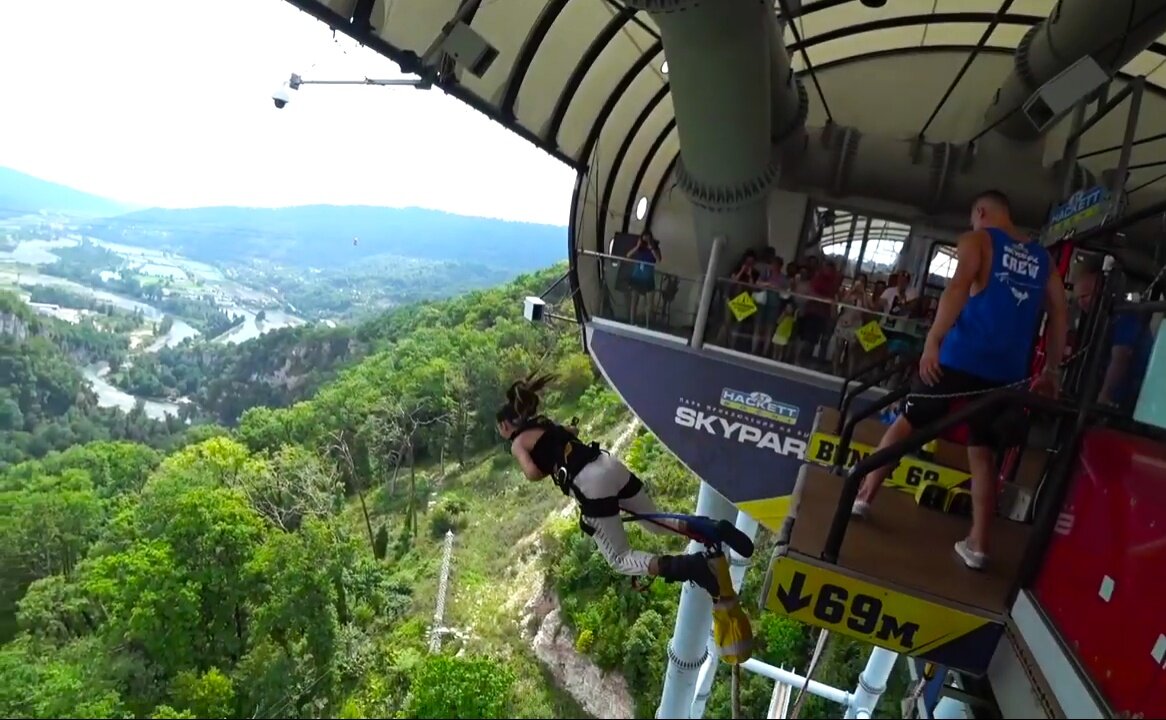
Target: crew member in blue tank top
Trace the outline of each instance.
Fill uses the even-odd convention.
[[[952,395],[975,393],[1024,381],[1027,376],[1043,312],[1048,311],[1048,358],[1062,358],[1065,345],[1068,317],[1065,288],[1045,248],[1013,226],[1008,198],[998,191],[988,191],[975,198],[971,213],[972,231],[963,234],[957,242],[957,268],[941,297],[903,414],[887,429],[879,448],[904,440],[915,428],[938,421],[949,412]],[[993,426],[995,410],[970,418],[968,455],[972,486],[973,520],[970,535],[955,544],[956,553],[968,568],[981,569],[987,560],[989,528],[994,511],[996,469],[993,453],[999,440]],[[889,465],[871,472],[864,480],[852,512],[863,517],[893,466]],[[1032,385],[1033,391],[1056,394],[1059,375],[1058,363],[1053,362]]]

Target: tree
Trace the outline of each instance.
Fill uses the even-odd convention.
[[[512,718],[511,706],[514,676],[507,666],[488,658],[467,658],[437,655],[427,657],[412,674],[406,717],[418,718]]]
[[[347,442],[342,433],[333,433],[333,443],[330,448],[330,453],[340,457],[348,471],[352,486],[358,496],[371,550],[375,551],[375,538],[367,505],[364,494],[364,484],[356,469],[355,463]]]
[[[249,473],[235,477],[236,485],[248,498],[255,509],[282,531],[295,531],[306,517],[325,517],[339,510],[343,499],[343,488],[333,469],[325,466],[316,455],[299,446],[285,445],[276,453],[267,472]]]

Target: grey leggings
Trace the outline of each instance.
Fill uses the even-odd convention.
[[[621,516],[617,515],[604,518],[584,517],[584,521],[594,529],[593,539],[602,554],[613,569],[624,575],[643,576],[648,574],[650,562],[656,555],[631,548]],[[617,458],[605,453],[584,467],[575,478],[575,484],[587,498],[613,497],[624,487],[630,478],[630,472]],[[642,488],[635,496],[620,501],[621,507],[637,514],[650,514],[659,512],[652,500]],[[670,529],[648,521],[638,521],[645,530],[657,534],[670,533]]]

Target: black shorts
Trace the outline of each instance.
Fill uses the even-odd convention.
[[[988,391],[1007,384],[988,380],[952,368],[941,365],[941,378],[936,385],[930,386],[924,383],[918,374],[912,379],[911,394],[907,396],[903,414],[912,427],[916,429],[939,421],[952,411],[953,404],[957,402],[967,402],[980,398]],[[995,426],[1000,409],[991,407],[968,418],[969,446],[994,446],[1001,440]],[[941,395],[977,393],[965,398],[952,397],[944,398],[918,397],[917,393],[923,395]]]
[[[825,332],[828,324],[828,317],[821,315],[816,315],[811,313],[802,315],[797,318],[795,326],[795,334],[798,339],[811,344],[817,343]]]

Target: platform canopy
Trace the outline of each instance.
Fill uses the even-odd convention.
[[[586,200],[575,204],[622,226],[634,225],[661,194],[680,149],[668,86],[667,61],[658,32],[649,13],[633,11],[618,0],[483,0],[470,17],[472,27],[498,50],[498,57],[481,78],[459,69],[442,84],[444,89],[594,179]],[[1014,65],[1013,53],[1027,30],[1044,19],[1055,6],[1054,0],[1018,0],[1003,3],[999,0],[890,0],[880,8],[867,7],[859,0],[781,0],[774,11],[787,7],[795,21],[786,26],[785,39],[797,71],[804,73],[811,104],[808,125],[822,125],[828,117],[863,131],[913,135],[919,132],[994,19],[998,20],[973,64],[927,129],[928,140],[963,141],[975,135],[993,93]],[[407,73],[418,69],[417,61],[458,10],[462,0],[288,0],[295,5],[396,61]],[[1139,137],[1166,132],[1166,45],[1155,43],[1123,68],[1123,76],[1145,75],[1151,90],[1143,105]],[[1166,159],[1166,141],[1142,144],[1135,151],[1130,188],[1166,173],[1166,165],[1137,166]],[[1120,143],[1125,118],[1120,110],[1093,128],[1082,140],[1083,154]],[[1099,170],[1116,165],[1116,151],[1085,158]],[[1060,153],[1060,143],[1049,143],[1049,160]]]

